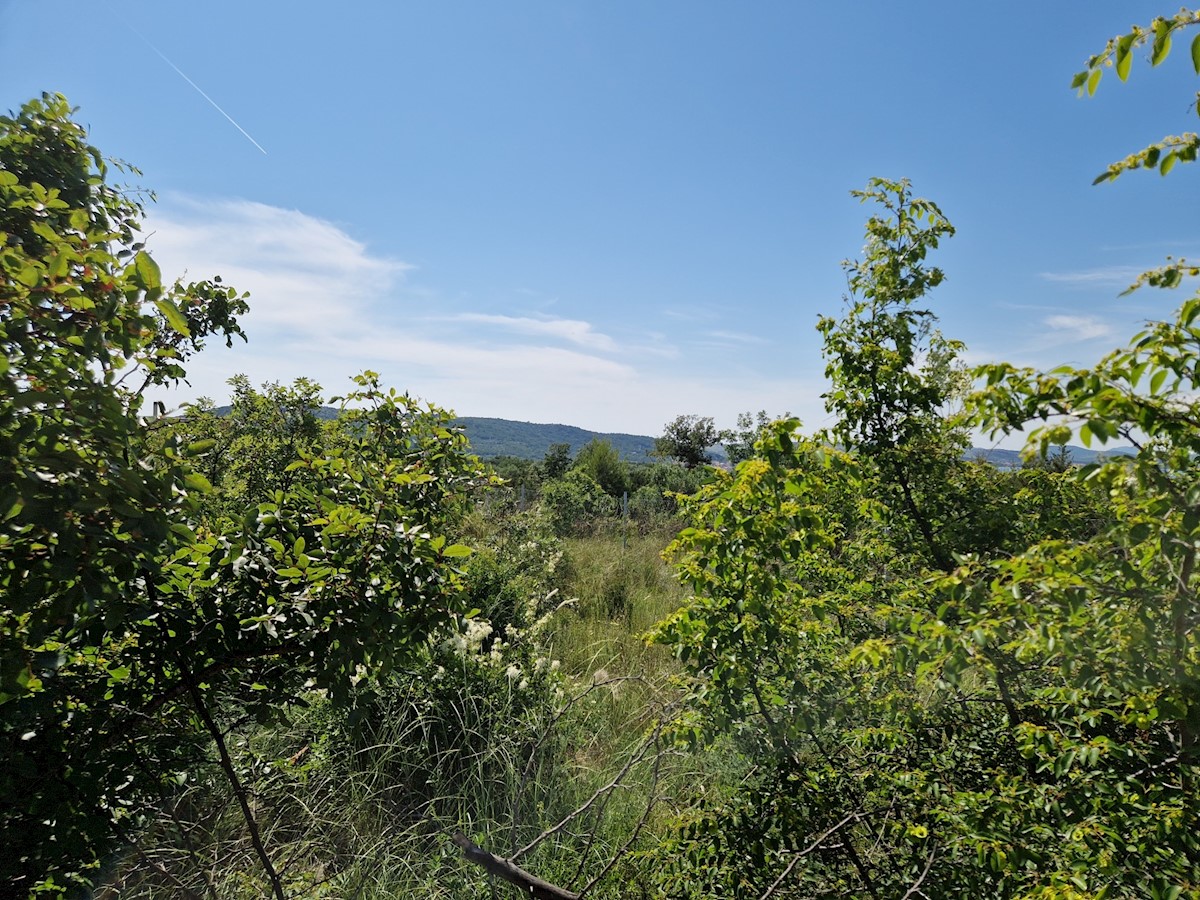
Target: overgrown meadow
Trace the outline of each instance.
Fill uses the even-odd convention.
[[[1200,294],[1090,366],[1041,372],[1000,363],[967,370],[961,344],[937,328],[935,251],[956,232],[942,209],[903,180],[875,179],[854,193],[868,215],[861,258],[845,263],[849,295],[821,321],[830,426],[815,432],[790,416],[746,415],[724,433],[699,414],[666,423],[656,463],[631,466],[606,442],[552,447],[542,460],[478,460],[450,414],[360,373],[347,396],[330,398],[312,381],[256,386],[236,376],[228,412],[203,400],[169,416],[145,408],[145,391],[179,381],[204,343],[238,341],[250,299],[219,279],[167,285],[140,235],[142,195],[121,189],[64,98],[47,94],[0,121],[0,896],[375,898],[403,896],[1013,898],[1200,898],[1200,606],[1196,557],[1200,542]],[[1185,36],[1200,75],[1200,13],[1185,10],[1113,39],[1074,80],[1092,94],[1107,70],[1125,81],[1139,52],[1157,66]],[[1191,133],[1167,138],[1110,166],[1096,182],[1196,161],[1200,138]],[[1025,466],[1004,470],[967,457],[971,436],[1025,435]],[[1172,259],[1134,287],[1177,288],[1200,269]],[[1076,466],[1063,448],[1070,440],[1136,451]],[[706,465],[706,449],[720,440],[733,468]]]

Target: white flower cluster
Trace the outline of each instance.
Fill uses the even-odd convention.
[[[523,629],[510,623],[505,625],[502,633],[497,633],[493,625],[486,620],[472,619],[466,621],[462,631],[443,640],[440,646],[443,651],[487,667],[504,677],[514,690],[521,691],[529,689],[531,677],[555,675],[560,671],[560,662],[539,651],[538,636],[544,631],[555,612],[576,601],[570,600],[559,604],[534,622],[530,627]],[[556,591],[552,591],[540,601],[536,598],[528,602],[527,608],[530,613],[555,596]],[[445,677],[445,669],[439,666],[433,676],[434,681]]]

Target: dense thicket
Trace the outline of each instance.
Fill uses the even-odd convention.
[[[797,420],[746,416],[721,435],[705,417],[679,416],[659,447],[683,464],[628,465],[608,442],[552,446],[541,463],[510,459],[482,467],[447,414],[358,375],[337,419],[316,415],[326,399],[316,383],[254,386],[237,376],[228,412],[203,401],[170,418],[144,416],[146,388],[178,380],[206,338],[238,338],[247,300],[217,280],[167,287],[139,237],[138,195],[119,189],[61,97],[47,95],[0,122],[0,894],[84,895],[98,883],[129,896],[467,896],[483,890],[484,874],[461,860],[450,837],[459,831],[580,895],[710,897],[1200,898],[1198,573],[1200,520],[1200,295],[1091,367],[1043,373],[1000,364],[966,372],[959,343],[941,336],[927,296],[945,277],[931,255],[954,230],[941,210],[902,181],[874,180],[855,196],[871,206],[862,258],[845,264],[850,292],[841,315],[822,318],[831,426],[808,434]],[[1124,80],[1140,46],[1157,66],[1200,14],[1185,11],[1114,39],[1075,81],[1092,93],[1109,63]],[[1009,434],[1028,427],[1027,467],[1006,472],[962,457],[970,429]],[[1168,138],[1108,168],[1098,180],[1196,158],[1192,134]],[[1077,433],[1086,445],[1121,439],[1138,452],[1079,467],[1054,450]],[[1173,288],[1200,268],[1175,260],[1138,282]],[[719,435],[729,443],[732,472],[700,465]],[[655,555],[669,537],[685,600]],[[1190,46],[1200,75],[1200,36]]]

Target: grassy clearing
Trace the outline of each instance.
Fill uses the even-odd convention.
[[[252,796],[259,827],[292,897],[475,897],[490,889],[484,872],[464,860],[448,838],[456,829],[494,852],[506,856],[528,846],[519,863],[549,881],[578,890],[600,876],[589,898],[625,897],[630,883],[645,883],[635,851],[652,847],[683,802],[726,773],[703,758],[678,754],[655,728],[672,714],[675,660],[661,648],[646,646],[645,632],[681,605],[685,596],[660,555],[670,535],[606,533],[558,541],[528,517],[498,524],[475,519],[472,541],[482,548],[470,574],[497,627],[473,652],[433,647],[427,665],[363,696],[352,713],[336,713],[319,697],[284,724],[231,726],[230,743]],[[266,888],[228,786],[215,769],[201,782],[187,784],[163,803],[173,813],[151,828],[119,867],[107,896],[245,898],[261,896]],[[529,623],[557,607],[540,625]]]

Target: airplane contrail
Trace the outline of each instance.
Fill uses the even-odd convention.
[[[153,51],[158,55],[206,100],[257,148],[266,156],[268,152],[239,124],[204,91],[177,66],[151,43],[146,41]]]
[[[235,120],[201,88],[147,38],[130,23],[126,22],[132,31],[153,51],[191,86],[214,108],[226,119],[248,140],[265,155],[268,155],[266,150]]]

